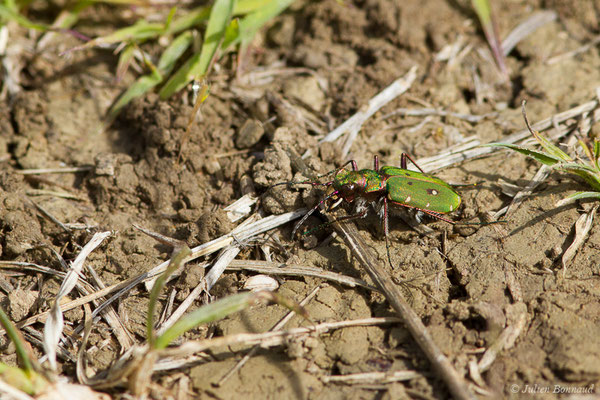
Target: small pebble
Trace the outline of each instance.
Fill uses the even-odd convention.
[[[260,274],[261,275],[256,275],[248,278],[243,287],[246,290],[250,290],[254,292],[261,290],[265,290],[272,291],[279,289],[279,283],[273,278],[269,276]]]

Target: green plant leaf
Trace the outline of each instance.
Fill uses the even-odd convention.
[[[108,35],[96,38],[86,43],[82,46],[77,47],[75,50],[83,49],[102,45],[106,46],[111,44],[123,42],[134,42],[139,43],[145,40],[157,37],[164,33],[164,29],[165,25],[162,23],[150,23],[144,20],[138,20],[134,25],[118,30]]]
[[[233,313],[244,309],[253,303],[257,297],[255,293],[248,292],[232,295],[201,307],[183,317],[156,339],[154,347],[157,349],[162,349],[166,347],[175,339],[186,332],[196,327],[201,324],[211,322],[225,317]]]
[[[563,161],[561,158],[542,152],[529,149],[524,147],[506,143],[492,143],[488,144],[482,145],[482,147],[498,147],[507,148],[533,158],[537,161],[541,163],[549,166],[553,166]]]
[[[168,26],[166,34],[174,34],[179,32],[184,31],[196,26],[205,21],[210,17],[211,7],[207,6],[202,6],[186,12],[184,15],[178,18],[174,18]]]
[[[159,71],[157,69],[153,69],[152,73],[138,78],[118,99],[111,107],[107,114],[107,119],[109,123],[113,121],[124,107],[134,99],[143,95],[162,82],[163,78]]]
[[[168,277],[184,263],[186,258],[191,254],[191,250],[186,246],[184,246],[172,257],[166,270],[157,279],[150,293],[147,317],[147,335],[150,347],[154,347],[155,342],[154,329],[154,312],[158,301],[158,297],[164,286],[167,281]]]
[[[498,67],[506,79],[508,79],[508,72],[506,67],[505,58],[497,27],[496,21],[494,17],[493,11],[488,0],[472,0],[472,5],[478,17],[487,40],[497,64]]]
[[[159,93],[161,98],[165,99],[181,89],[190,82],[195,79],[200,80],[206,75],[213,59],[223,39],[233,11],[235,0],[216,0],[211,10],[210,16],[204,37],[204,42],[200,53],[194,54],[167,82]]]
[[[30,360],[30,355],[25,346],[24,341],[15,325],[12,322],[0,306],[0,323],[7,333],[7,334],[10,339],[15,345],[15,350],[23,365],[24,369],[27,373],[33,371],[33,363],[31,359]]]
[[[242,47],[246,47],[251,41],[258,30],[266,23],[274,18],[282,12],[293,3],[294,0],[272,0],[265,5],[258,8],[253,12],[247,15],[240,20],[240,38],[242,43]]]
[[[536,139],[541,145],[548,154],[558,158],[562,161],[568,162],[572,161],[572,158],[549,140],[545,137],[540,134],[536,131],[532,132]]]
[[[558,207],[566,205],[574,202],[578,200],[591,199],[595,199],[600,200],[600,192],[577,192],[559,201],[555,204]]]
[[[176,62],[190,46],[193,41],[193,35],[191,31],[185,31],[173,40],[161,55],[157,67],[160,72],[164,75],[170,74]]]
[[[12,7],[7,6],[3,4],[0,4],[0,24],[4,20],[13,21],[26,28],[33,29],[41,31],[46,31],[50,28],[46,25],[32,22]]]
[[[107,114],[107,122],[112,122],[126,105],[130,103],[133,99],[140,97],[151,90],[156,86],[163,82],[165,76],[171,72],[176,62],[192,43],[193,37],[191,31],[186,31],[174,39],[171,43],[165,50],[161,56],[157,67],[150,66],[152,73],[139,77],[118,99],[111,107]]]
[[[250,13],[269,6],[269,3],[273,3],[273,0],[238,0],[234,9],[233,14],[236,15],[242,15]]]
[[[221,50],[224,51],[233,44],[239,42],[240,33],[239,24],[239,19],[235,18],[231,22],[227,27],[221,47]]]
[[[577,175],[583,179],[595,190],[600,191],[600,177],[597,171],[588,165],[576,163],[563,163],[555,166],[557,170],[558,169]]]

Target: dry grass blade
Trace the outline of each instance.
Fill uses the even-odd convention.
[[[56,351],[63,327],[63,316],[60,304],[61,299],[69,293],[70,293],[77,283],[78,277],[82,269],[87,256],[107,238],[113,233],[107,232],[96,233],[88,243],[84,247],[72,264],[70,269],[65,278],[54,301],[44,328],[44,347],[51,369],[56,370],[57,366],[56,361]]]
[[[304,208],[294,211],[279,215],[275,215],[264,218],[246,225],[241,225],[236,228],[230,233],[196,247],[192,249],[192,255],[186,259],[186,263],[205,255],[211,254],[228,246],[235,240],[242,242],[246,241],[259,234],[301,217],[308,211]],[[148,271],[143,278],[144,281],[149,277],[155,276],[163,272],[168,265],[168,261],[166,261]],[[149,279],[146,284],[147,291],[151,289],[154,283],[154,279]]]
[[[551,172],[551,168],[547,165],[543,165],[536,174],[523,190],[520,190],[514,197],[511,203],[506,210],[505,216],[508,218],[518,207],[523,200],[530,195],[536,187],[540,185]],[[496,219],[502,215],[497,213],[494,216]]]
[[[588,235],[592,225],[598,206],[599,205],[595,205],[592,210],[580,216],[575,224],[575,237],[572,243],[562,256],[563,276],[566,274],[567,265],[575,255],[577,251],[581,246],[585,240]]]
[[[460,151],[455,151],[449,154],[445,151],[435,156],[416,160],[419,165],[426,172],[431,172],[451,165],[494,152],[496,143],[492,143],[484,145],[474,145],[470,148],[467,148]],[[599,105],[598,98],[552,116],[536,123],[531,128],[537,131],[543,131],[556,125],[598,109]],[[512,144],[531,137],[530,131],[527,128],[506,137],[501,142],[505,144]],[[549,139],[556,140],[568,133],[571,129],[563,129],[557,134],[551,135]]]
[[[354,256],[366,270],[371,278],[381,290],[392,307],[402,319],[412,336],[447,386],[452,395],[457,399],[474,399],[462,377],[456,371],[450,362],[435,343],[420,319],[405,301],[402,294],[391,278],[380,265],[370,249],[366,247],[360,238],[356,227],[353,223],[341,222],[334,222],[336,217],[327,214],[334,228],[342,237]]]
[[[269,275],[304,276],[309,276],[324,279],[333,282],[351,287],[362,287],[371,290],[378,290],[377,288],[360,279],[321,269],[316,267],[300,265],[293,265],[257,260],[234,260],[228,265],[227,270],[234,271],[251,271]]]
[[[89,304],[84,304],[84,332],[83,337],[80,344],[77,356],[76,369],[76,374],[78,381],[82,384],[88,385],[89,381],[85,372],[85,364],[86,348],[88,341],[92,328],[92,324],[93,320],[91,316],[91,309]]]
[[[491,365],[501,351],[505,349],[510,349],[514,344],[524,327],[527,320],[527,311],[524,303],[518,303],[512,306],[516,315],[511,319],[513,320],[511,324],[505,328],[496,340],[486,351],[477,365],[479,373],[485,372]]]
[[[546,10],[535,13],[526,19],[526,20],[521,23],[508,34],[502,42],[501,47],[504,56],[507,56],[518,43],[533,32],[546,24],[554,21],[557,17],[557,12],[550,10]]]
[[[349,385],[360,384],[382,384],[409,380],[421,377],[421,374],[415,371],[408,371],[377,372],[361,373],[342,375],[323,376],[321,379],[322,382],[327,383],[333,382],[338,383],[344,383]]]
[[[249,346],[259,345],[264,348],[279,346],[285,343],[291,338],[314,334],[323,334],[338,329],[361,326],[374,326],[399,323],[403,320],[393,317],[384,317],[380,318],[371,318],[333,322],[322,323],[308,327],[293,328],[285,331],[275,331],[259,333],[243,333],[210,339],[191,341],[187,341],[179,346],[171,347],[161,351],[161,356],[167,358],[173,358],[186,357],[213,348],[241,344]]]
[[[342,151],[342,157],[346,156],[354,140],[365,121],[369,118],[382,107],[401,94],[405,92],[409,89],[416,78],[417,67],[413,66],[406,75],[398,79],[370,100],[366,108],[363,108],[323,138],[320,142],[333,142],[341,136],[347,134],[348,136],[344,139],[344,143]]]
[[[158,331],[158,335],[163,333],[177,322],[194,302],[202,293],[210,290],[218,278],[220,277],[227,266],[239,253],[240,249],[235,245],[224,250],[214,264],[210,271],[199,283],[194,289],[169,317],[162,325]]]

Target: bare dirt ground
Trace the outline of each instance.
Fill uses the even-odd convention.
[[[232,231],[234,225],[222,209],[249,192],[261,199],[252,209],[268,215],[314,205],[321,192],[284,186],[267,192],[267,185],[304,177],[295,159],[309,151],[305,163],[316,176],[354,158],[361,168],[371,168],[374,153],[387,165],[398,165],[403,151],[418,158],[436,155],[474,135],[482,143],[496,141],[525,128],[519,104],[526,98],[529,118],[535,122],[596,99],[596,87],[600,86],[600,56],[596,45],[570,53],[597,38],[600,7],[596,1],[518,0],[498,2],[497,15],[502,37],[539,10],[554,10],[556,19],[528,35],[507,57],[511,83],[503,83],[468,1],[405,1],[371,0],[348,2],[297,2],[258,37],[237,78],[233,56],[223,58],[213,74],[211,92],[183,150],[183,160],[178,162],[179,147],[192,111],[189,92],[165,102],[151,94],[129,106],[108,131],[97,131],[110,102],[135,76],[115,84],[116,58],[106,49],[60,54],[81,43],[69,36],[58,36],[41,51],[34,52],[35,35],[13,25],[11,39],[21,46],[20,92],[0,103],[0,260],[33,263],[61,271],[59,256],[71,262],[95,231],[110,230],[116,233],[87,259],[107,287],[148,270],[170,257],[170,250],[134,228],[134,224],[186,242],[191,248]],[[473,228],[425,219],[434,232],[426,236],[412,230],[398,218],[392,218],[390,235],[393,270],[388,264],[379,218],[372,216],[357,222],[362,236],[396,280],[412,280],[411,305],[424,322],[439,347],[480,396],[523,398],[561,398],[552,391],[592,391],[600,386],[599,228],[596,223],[563,274],[561,257],[574,238],[576,221],[589,204],[554,207],[556,201],[577,190],[585,190],[584,183],[554,172],[501,224]],[[210,350],[203,361],[178,369],[154,374],[151,398],[354,399],[447,398],[450,394],[401,323],[350,327],[290,340],[284,345],[257,351],[243,367],[220,385],[215,385],[251,348],[243,344]],[[500,179],[524,187],[540,165],[517,154],[498,151],[489,156],[460,163],[434,173],[452,184],[480,183],[460,190],[464,205],[449,217],[459,222],[506,207],[512,199],[500,190]],[[291,242],[291,223],[245,246],[237,259],[274,261],[319,268],[370,281],[339,238],[329,238],[329,228]],[[306,308],[314,322],[329,322],[395,315],[379,292],[309,277],[278,275],[279,293],[297,301],[322,285]],[[88,348],[90,374],[108,367],[129,343],[144,341],[148,291],[140,284],[113,305],[129,334],[119,340],[103,319],[96,322]],[[47,310],[62,281],[14,266],[0,273],[2,305],[16,322]],[[367,121],[346,157],[341,155],[342,144],[319,143],[319,139],[362,108],[373,96],[417,65],[417,77],[409,90]],[[184,340],[270,330],[287,311],[278,305],[258,306],[187,334]],[[193,262],[182,276],[170,283],[163,304],[172,299],[176,307],[198,284],[205,271]],[[66,312],[68,342],[60,366],[63,374],[75,380],[73,357],[81,338],[71,332],[83,319],[82,308]],[[115,27],[114,10],[100,6],[76,28],[92,38]],[[237,292],[254,272],[226,272],[210,292],[213,299]],[[414,370],[406,380],[326,381],[331,375]],[[386,116],[398,109],[434,108],[455,113],[485,116],[474,123],[455,115]],[[477,374],[476,364],[487,349],[505,343],[492,364]],[[87,167],[78,172],[24,175],[21,169]],[[37,355],[44,351],[33,339],[43,326],[39,321],[25,330]],[[1,361],[15,363],[14,349],[3,337]],[[284,329],[311,325],[298,315]],[[317,213],[306,222],[309,229],[324,222]],[[40,6],[35,15],[50,19],[54,11]],[[578,122],[577,117],[549,129],[547,134]],[[124,392],[112,389],[111,396],[122,397]],[[593,123],[589,135],[599,133]]]

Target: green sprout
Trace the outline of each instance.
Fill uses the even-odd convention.
[[[203,82],[208,75],[214,62],[223,54],[238,47],[242,56],[258,31],[292,4],[293,0],[215,0],[212,6],[203,6],[180,11],[174,6],[162,22],[151,22],[141,19],[129,26],[114,31],[104,36],[95,38],[71,50],[79,50],[98,46],[105,47],[109,46],[119,48],[119,58],[116,74],[117,80],[122,77],[136,54],[143,53],[138,50],[141,44],[167,38],[168,43],[160,55],[156,64],[142,55],[143,62],[148,72],[140,77],[121,94],[108,111],[106,121],[109,125],[128,103],[161,85],[159,95],[164,100],[183,89],[192,81]],[[73,29],[77,22],[81,11],[101,1],[82,0],[74,2],[60,12],[51,27],[31,21],[22,14],[22,2],[7,0],[4,4],[0,4],[0,26],[4,21],[12,20],[25,27],[47,32],[69,32],[76,36],[80,36]],[[204,31],[202,44],[199,50],[189,51],[194,42],[193,32],[199,29]],[[140,0],[104,0],[103,2],[117,4],[139,4]]]
[[[581,139],[578,141],[588,160],[574,159],[555,145],[548,139],[532,129],[527,118],[525,110],[525,101],[522,102],[522,110],[526,125],[530,132],[542,147],[544,151],[533,150],[528,148],[511,144],[501,143],[496,143],[485,145],[492,147],[501,147],[510,149],[527,156],[531,157],[537,161],[554,169],[566,172],[581,177],[592,189],[592,191],[581,191],[573,194],[560,201],[557,205],[560,206],[582,199],[596,199],[600,200],[600,141],[594,138],[593,143]]]
[[[500,38],[499,36],[497,24],[493,10],[488,0],[472,0],[472,6],[479,19],[487,41],[491,49],[497,65],[500,71],[507,81],[508,79],[508,71],[506,66],[505,59]]]
[[[41,374],[35,371],[40,368],[25,342],[19,331],[6,314],[2,308],[0,308],[0,323],[6,332],[11,341],[14,343],[17,355],[22,366],[21,368],[12,366],[0,362],[0,379],[15,388],[30,395],[36,395],[42,392],[48,387],[49,383],[47,379]]]

